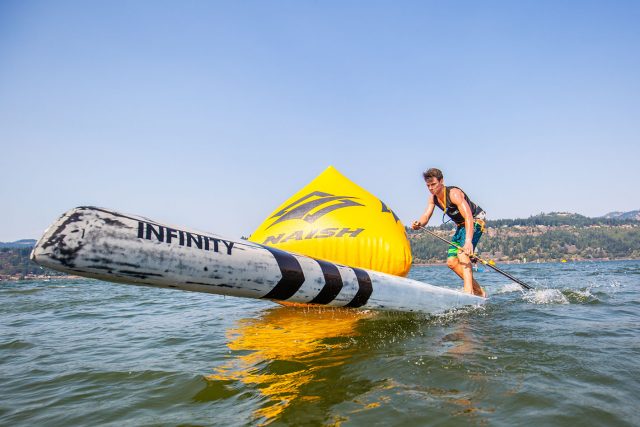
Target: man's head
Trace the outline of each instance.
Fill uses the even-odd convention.
[[[436,168],[430,168],[423,173],[423,177],[428,189],[432,194],[436,194],[440,192],[444,185],[443,182],[443,176],[442,171]]]

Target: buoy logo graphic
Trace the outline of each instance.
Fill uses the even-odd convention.
[[[385,213],[390,213],[393,217],[396,222],[398,222],[400,221],[399,217],[395,214],[395,212],[388,208],[386,204],[384,202],[380,201],[380,202],[382,205],[382,212]]]
[[[331,212],[340,209],[364,205],[355,201],[357,197],[336,195],[323,192],[315,191],[296,200],[271,216],[270,219],[277,218],[268,228],[285,221],[297,219],[306,221],[308,223],[312,223]]]

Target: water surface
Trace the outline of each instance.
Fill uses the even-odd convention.
[[[537,289],[523,293],[518,285],[489,270],[476,275],[492,297],[484,308],[470,308],[438,316],[347,310],[286,308],[269,302],[107,283],[88,279],[1,283],[0,296],[0,425],[305,425],[407,425],[581,425],[624,426],[640,425],[637,404],[640,393],[640,261],[508,265],[503,268]],[[441,286],[462,287],[447,267],[414,267],[410,277]]]

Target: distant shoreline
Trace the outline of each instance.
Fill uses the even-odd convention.
[[[604,258],[598,259],[567,259],[565,263],[588,262],[604,262],[627,261],[635,261],[640,260],[640,258],[618,258],[614,259]],[[524,262],[517,260],[509,260],[505,261],[496,261],[495,264],[531,264],[554,263],[564,263],[560,260],[556,260],[534,261],[530,261]],[[412,266],[446,266],[446,260],[441,262],[415,263],[412,264]]]

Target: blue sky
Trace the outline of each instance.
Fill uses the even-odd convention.
[[[97,205],[232,237],[250,234],[274,208],[330,165],[385,201],[406,224],[420,215],[428,198],[420,173],[428,167],[441,167],[448,185],[459,185],[494,218],[527,217],[541,212],[570,211],[592,216],[640,208],[640,140],[640,2],[628,1],[185,1],[86,2],[0,1],[0,241],[37,237],[61,213],[78,205]]]

